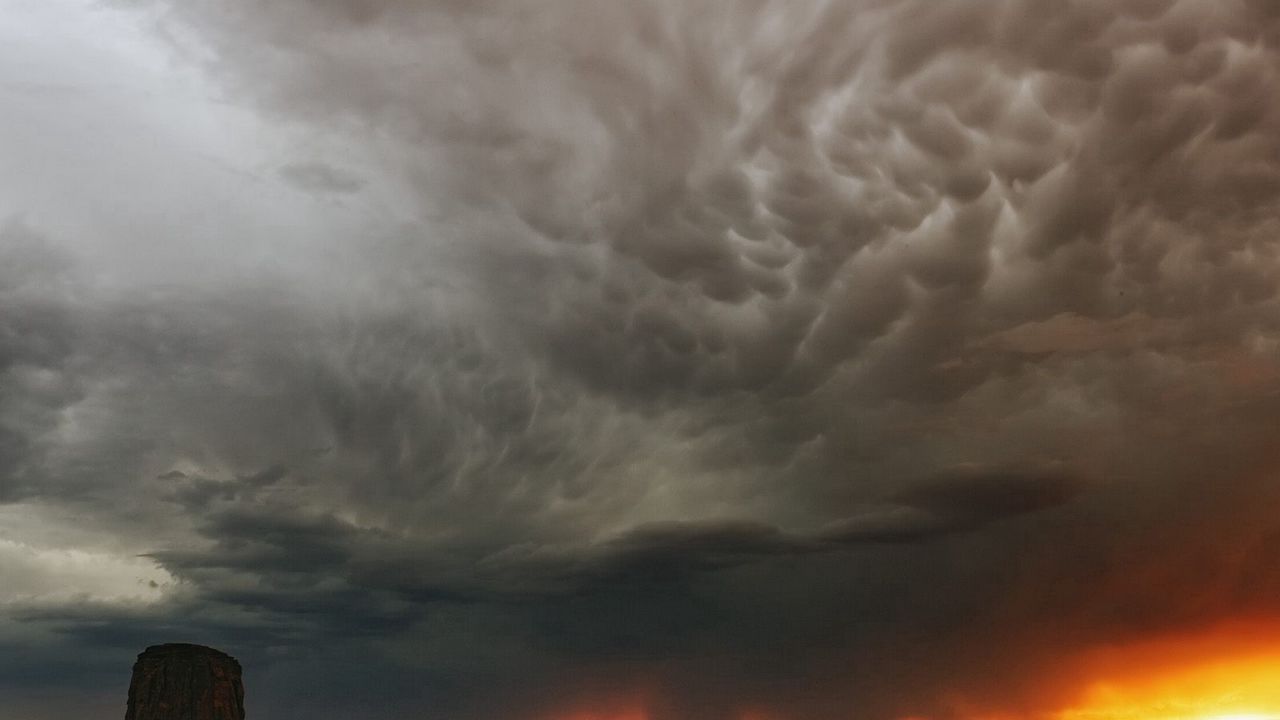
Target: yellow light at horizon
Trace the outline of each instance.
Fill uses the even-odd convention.
[[[1054,720],[1280,720],[1280,647],[1264,655],[1251,654],[1228,660],[1214,660],[1172,670],[1157,671],[1155,675],[1144,675],[1140,664],[1130,676],[1094,683],[1078,706],[1058,713]]]

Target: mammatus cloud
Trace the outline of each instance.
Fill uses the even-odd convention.
[[[1277,288],[1278,10],[1253,0],[724,2],[313,2],[145,1],[117,10],[170,42],[175,63],[196,61],[226,103],[259,113],[260,141],[217,144],[248,196],[209,192],[208,215],[166,216],[162,181],[126,173],[117,192],[155,198],[128,217],[181,249],[152,257],[125,240],[60,238],[58,218],[10,221],[0,241],[0,502],[46,521],[0,538],[35,559],[78,548],[162,580],[146,603],[107,601],[115,590],[8,606],[0,640],[54,658],[68,642],[95,649],[94,669],[179,630],[233,648],[245,661],[264,716],[346,717],[561,718],[584,712],[665,718],[964,718],[992,712],[1050,713],[1069,701],[1060,663],[1099,644],[1141,639],[1239,615],[1275,615],[1274,426],[1280,403]],[[74,687],[77,669],[59,666],[25,686]],[[56,564],[30,561],[30,578],[55,577]]]

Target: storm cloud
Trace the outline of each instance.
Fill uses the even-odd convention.
[[[1275,430],[1280,408],[1280,6],[1261,0],[586,1],[480,1],[18,0],[0,24],[1,71],[0,130],[16,161],[0,181],[0,535],[0,648],[0,689],[19,700],[0,720],[112,711],[133,655],[150,643],[191,640],[220,646],[244,661],[250,713],[262,718],[646,718],[652,720],[1041,717],[1069,701],[1054,664],[1108,642],[1150,637],[1237,616],[1280,616]]]

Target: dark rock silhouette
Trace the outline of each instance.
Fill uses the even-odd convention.
[[[244,720],[243,689],[240,664],[232,657],[212,648],[188,644],[165,644],[149,647],[139,655],[135,664],[129,690],[126,720]]]

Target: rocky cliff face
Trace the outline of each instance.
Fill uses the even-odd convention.
[[[149,647],[137,657],[129,690],[126,720],[244,720],[243,689],[240,664],[229,655],[207,647],[185,644],[167,644]]]

